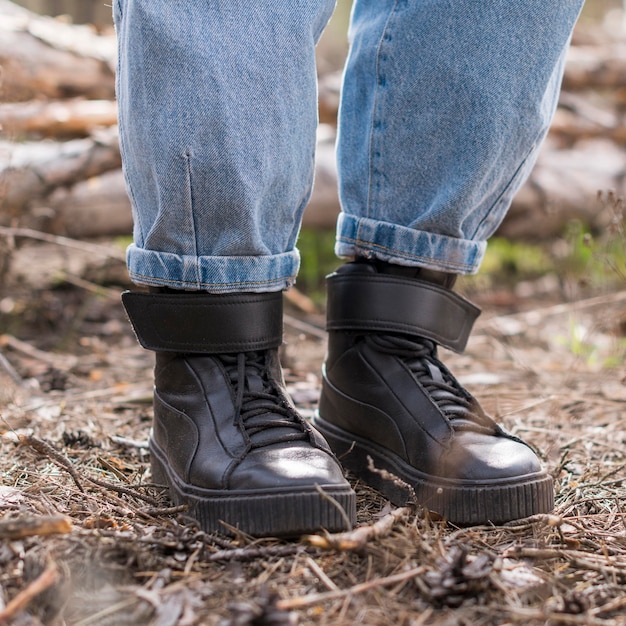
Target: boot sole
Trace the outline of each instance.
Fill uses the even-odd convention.
[[[414,493],[417,504],[441,516],[452,524],[464,526],[490,523],[499,524],[552,511],[554,506],[554,487],[552,478],[545,472],[522,476],[515,479],[487,481],[452,481],[420,472],[389,450],[333,425],[317,415],[314,420],[315,427],[322,433],[344,468],[349,470],[396,505],[403,506],[411,502]],[[371,457],[374,469],[386,471],[400,480],[394,480],[369,469]]]
[[[247,534],[258,537],[281,536],[294,536],[326,530],[332,532],[345,531],[356,522],[356,495],[350,486],[323,485],[313,486],[307,492],[304,488],[258,491],[223,491],[203,489],[184,482],[169,467],[166,456],[151,438],[149,444],[153,482],[168,487],[171,500],[177,505],[189,505],[188,515],[196,520],[205,532],[229,533],[229,525]]]

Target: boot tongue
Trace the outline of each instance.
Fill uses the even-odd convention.
[[[253,448],[265,447],[269,445],[306,438],[306,432],[295,413],[281,395],[275,383],[269,379],[265,353],[250,352],[237,356],[237,367],[230,370],[230,378],[237,395],[239,416]]]
[[[467,406],[467,399],[457,387],[455,380],[451,380],[451,376],[445,374],[443,369],[437,363],[435,353],[433,348],[432,358],[422,357],[423,361],[421,365],[420,371],[425,373],[428,372],[426,380],[423,375],[420,380],[428,389],[433,399],[450,419],[456,419],[471,418],[472,414],[471,408]]]
[[[453,376],[438,359],[436,346],[431,340],[388,335],[370,336],[370,341],[380,350],[403,359],[417,380],[433,401],[450,421],[452,427],[476,430],[493,430],[495,423],[483,413],[479,406],[470,394],[466,392]]]
[[[246,368],[245,383],[245,389],[251,394],[258,394],[264,392],[265,388],[267,384],[257,368],[248,367]],[[253,361],[260,359],[260,355],[256,353],[250,353],[250,360]]]
[[[440,383],[446,383],[441,369],[437,367],[433,362],[427,361],[426,364],[428,370],[430,374],[431,379],[435,382]]]

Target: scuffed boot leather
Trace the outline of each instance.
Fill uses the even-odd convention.
[[[329,347],[324,369],[322,393],[315,423],[346,468],[398,505],[408,502],[414,490],[418,503],[457,525],[501,523],[553,510],[553,482],[529,446],[500,427],[484,413],[476,400],[466,391],[437,357],[437,343],[461,353],[480,310],[449,289],[454,280],[443,274],[427,272],[417,279],[415,270],[374,262],[347,263],[327,279]],[[375,469],[387,471],[401,479],[394,482],[368,467],[370,458]]]
[[[255,536],[294,535],[324,529],[332,531],[343,530],[355,517],[355,496],[323,437],[298,414],[285,391],[277,350],[282,340],[282,293],[220,295],[166,291],[162,293],[124,293],[122,299],[141,345],[156,352],[154,404],[154,425],[149,438],[153,481],[167,485],[174,503],[189,505],[189,512],[206,532],[225,531],[222,522]]]

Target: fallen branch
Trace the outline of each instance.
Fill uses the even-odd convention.
[[[0,370],[4,371],[8,376],[12,384],[17,386],[21,386],[25,383],[22,378],[2,352],[0,352]],[[2,347],[1,340],[0,336],[0,347]]]
[[[533,608],[507,606],[502,608],[507,612],[508,622],[512,621],[519,622],[530,622],[530,619],[542,624],[547,624],[551,623],[569,625],[594,626],[618,626],[618,622],[601,619],[595,619],[588,614],[583,614],[579,615]]]
[[[29,517],[22,517],[4,521],[0,521],[0,539],[12,541],[34,536],[45,536],[70,533],[73,527],[70,518],[62,515],[55,515],[53,516]]]
[[[0,613],[0,624],[9,624],[19,613],[25,609],[32,600],[58,582],[60,575],[55,563],[50,563],[42,573],[42,574],[33,581],[13,598]]]
[[[161,502],[149,496],[139,493],[131,488],[118,485],[86,475],[80,476],[69,459],[58,451],[50,444],[44,440],[31,435],[19,435],[18,439],[21,444],[28,445],[34,449],[52,460],[55,464],[68,472],[81,493],[86,493],[82,485],[82,480],[111,491],[144,501],[156,509],[161,508]]]
[[[85,492],[77,472],[69,459],[68,459],[47,442],[32,435],[18,435],[18,440],[20,444],[28,446],[52,460],[55,464],[69,473],[79,491],[84,494]]]
[[[392,586],[419,576],[427,570],[424,566],[419,566],[401,573],[386,577],[376,579],[363,583],[354,586],[344,590],[326,592],[288,599],[278,601],[276,606],[280,610],[286,610],[297,609],[313,605],[357,595],[364,593],[370,590]]]
[[[327,333],[324,329],[310,323],[306,322],[288,314],[283,314],[283,320],[285,325],[290,327],[293,329],[311,336],[322,341],[326,341],[327,337]],[[288,295],[292,292],[290,290],[284,292],[285,295],[290,302],[294,302]]]
[[[284,545],[255,548],[248,547],[232,549],[221,550],[212,554],[205,559],[210,562],[223,561],[231,562],[238,561],[242,562],[270,558],[292,556],[307,549],[299,545],[296,544],[292,545]]]
[[[557,559],[562,559],[568,561],[572,567],[582,570],[588,570],[601,573],[608,578],[616,577],[623,580],[626,573],[626,563],[614,557],[610,557],[603,554],[591,553],[563,548],[532,548],[520,546],[516,546],[507,550],[502,554],[503,558],[524,558],[542,561]]]
[[[18,339],[12,335],[4,334],[0,336],[0,347],[8,347],[15,351],[23,354],[38,361],[62,370],[71,369],[78,363],[78,358],[72,355],[58,355],[42,351],[34,347],[28,343]]]
[[[615,307],[622,307],[626,300],[626,290],[607,294],[577,301],[549,306],[507,315],[497,316],[478,321],[475,327],[475,337],[484,334],[492,334],[504,336],[509,336],[521,334],[527,332],[528,328],[543,324],[548,317],[573,314],[578,312]]]
[[[104,246],[57,235],[53,235],[32,229],[24,228],[4,227],[0,225],[0,235],[7,237],[23,238],[41,241],[65,247],[77,249],[94,255],[109,259],[125,262],[125,253],[114,248]]]
[[[181,513],[185,513],[189,510],[189,506],[185,504],[183,505],[176,506],[157,508],[145,509],[143,512],[148,516],[153,517],[157,517],[177,515]]]
[[[362,550],[371,541],[387,535],[397,523],[410,515],[412,510],[408,507],[401,507],[386,515],[373,524],[360,527],[352,531],[348,532],[325,535],[309,535],[304,537],[304,540],[314,547],[325,549],[333,549],[343,551]]]

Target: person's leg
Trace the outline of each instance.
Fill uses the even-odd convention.
[[[154,422],[149,440],[154,481],[167,485],[175,502],[186,504],[206,532],[224,530],[223,522],[253,535],[292,535],[324,528],[338,531],[355,517],[355,496],[325,441],[296,411],[285,390],[277,352],[282,339],[282,292],[293,281],[299,261],[295,245],[302,211],[310,193],[315,142],[316,102],[315,43],[333,9],[334,0],[263,1],[225,0],[190,2],[179,0],[116,0],[114,10],[119,43],[118,91],[122,158],[135,218],[134,241],[127,254],[132,281],[151,287],[149,293],[125,292],[123,301],[141,345],[156,352]]]
[[[247,291],[262,292],[283,290],[292,284],[300,261],[295,245],[303,209],[309,197],[313,173],[317,112],[314,46],[334,7],[334,0],[299,0],[295,2],[228,0],[207,2],[115,0],[115,12],[120,49],[118,75],[120,134],[124,168],[135,217],[134,240],[128,251],[129,270],[134,283],[219,293]]]
[[[351,25],[351,50],[345,74],[339,128],[338,161],[343,212],[339,223],[337,253],[343,257],[366,256],[404,265],[421,266],[454,273],[474,273],[479,267],[486,241],[500,223],[513,196],[532,166],[553,114],[560,85],[565,51],[583,0],[492,0],[488,2],[423,0],[356,0]]]
[[[451,290],[456,274],[477,272],[487,239],[493,233],[532,165],[555,108],[565,51],[583,0],[497,0],[490,2],[419,0],[356,0],[351,23],[351,45],[342,94],[338,155],[342,207],[336,249],[338,255],[353,259],[328,279],[329,346],[317,425],[348,468],[399,504],[415,493],[419,502],[457,524],[501,522],[550,510],[553,505],[552,481],[530,448],[498,427],[439,360],[437,344],[462,352],[479,310]],[[406,488],[368,469],[368,461],[405,481]]]

